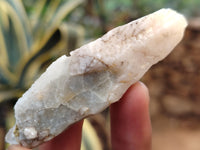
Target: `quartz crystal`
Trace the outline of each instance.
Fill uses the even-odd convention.
[[[100,38],[77,49],[69,54],[72,56],[62,56],[50,65],[47,69],[23,95],[17,102],[14,108],[15,112],[16,123],[6,136],[6,141],[11,144],[19,144],[25,147],[32,148],[55,137],[72,124],[90,115],[100,112],[113,103],[119,100],[132,83],[137,82],[151,66],[166,57],[171,51],[181,40],[183,36],[185,28],[187,25],[186,19],[180,14],[170,9],[161,9],[161,10],[119,27],[112,30]]]

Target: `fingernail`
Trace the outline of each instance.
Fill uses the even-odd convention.
[[[143,82],[139,81],[138,83],[144,88],[148,97],[150,97],[149,93],[149,89],[148,88]]]

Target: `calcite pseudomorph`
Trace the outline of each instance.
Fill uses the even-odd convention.
[[[46,71],[35,82],[31,87],[18,101],[15,106],[15,112],[16,124],[9,132],[6,137],[7,142],[11,144],[19,144],[25,147],[31,148],[51,139],[62,132],[70,125],[92,114],[96,114],[121,98],[130,85],[138,81],[151,66],[161,60],[168,55],[175,46],[179,43],[183,36],[185,28],[187,25],[186,19],[180,14],[170,9],[162,9],[156,12],[122,26],[116,28],[110,31],[102,37],[71,52],[71,56],[62,56],[49,66]]]

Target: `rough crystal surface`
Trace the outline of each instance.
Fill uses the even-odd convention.
[[[120,99],[129,86],[139,80],[148,69],[154,64],[161,60],[168,55],[175,46],[179,43],[183,36],[187,23],[184,17],[171,9],[162,9],[154,13],[122,26],[116,28],[110,31],[102,37],[88,44],[87,44],[72,52],[70,57],[62,56],[49,66],[45,73],[42,74],[40,78],[36,80],[29,90],[19,99],[15,106],[15,112],[16,124],[9,132],[6,137],[7,142],[11,144],[21,144],[22,146],[31,148],[51,139],[62,132],[70,125],[92,114],[98,113],[107,107],[112,103]]]

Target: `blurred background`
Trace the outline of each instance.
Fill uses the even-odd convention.
[[[135,0],[44,0],[0,0],[0,150],[4,150],[6,146],[4,139],[7,130],[14,124],[13,107],[17,100],[30,86],[47,67],[50,63],[63,54],[69,55],[69,52],[82,45],[101,36],[111,29],[153,12],[164,7],[172,8],[184,14],[187,18],[189,23],[183,40],[165,60],[153,66],[151,70],[146,73],[142,80],[149,88],[151,98],[150,109],[153,131],[153,138],[152,142],[153,150],[175,150],[179,149],[186,150],[200,150],[200,52],[200,1],[198,0]],[[83,132],[82,150],[110,150],[109,120],[108,109],[102,113],[91,117],[85,121]]]

